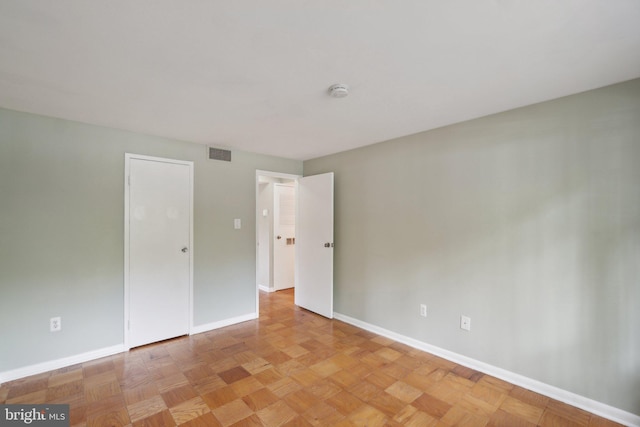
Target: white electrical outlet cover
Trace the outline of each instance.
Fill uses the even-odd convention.
[[[460,321],[460,328],[467,331],[470,331],[470,324],[471,320],[470,317],[465,316],[461,316]]]
[[[52,332],[56,332],[61,330],[61,318],[59,317],[54,317],[50,319],[50,331]]]

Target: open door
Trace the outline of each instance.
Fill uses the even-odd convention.
[[[304,308],[326,317],[333,318],[333,251],[334,175],[332,172],[323,174],[299,178],[296,185],[297,206],[295,272],[295,305]]]

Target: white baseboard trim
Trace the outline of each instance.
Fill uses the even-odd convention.
[[[257,313],[250,313],[243,315],[210,323],[191,327],[190,335],[197,334],[217,329],[228,326],[247,321],[257,319],[258,317]]]
[[[461,365],[468,367],[546,396],[579,408],[619,423],[632,427],[640,427],[640,416],[556,387],[503,369],[423,342],[339,313],[334,312],[334,318],[360,328],[446,359]]]
[[[31,365],[4,372],[0,372],[0,384],[22,378],[78,364],[124,352],[125,350],[124,343],[113,346],[91,351],[71,356]]]
[[[49,361],[27,366],[7,371],[0,372],[0,384],[22,378],[62,368],[76,364],[90,361],[120,353],[127,351],[123,343],[113,346],[84,353]],[[256,313],[250,313],[248,314],[203,325],[195,326],[191,328],[190,335],[224,327],[250,320],[256,319],[258,317]]]
[[[258,285],[259,290],[261,291],[268,292],[268,293],[275,292],[275,289],[267,287],[267,286],[262,285]]]

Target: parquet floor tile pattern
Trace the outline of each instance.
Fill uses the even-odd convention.
[[[75,426],[222,426],[226,427],[257,426],[418,426],[524,426],[614,426],[618,424],[454,363],[335,320],[329,320],[294,306],[292,289],[273,293],[260,293],[260,319],[188,337],[183,337],[135,349],[128,352],[0,385],[0,403],[64,403],[70,405],[70,425]]]

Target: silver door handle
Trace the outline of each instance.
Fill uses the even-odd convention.
[[[180,250],[184,253],[187,253],[188,252],[188,248],[187,247],[184,247]]]
[[[324,243],[324,247],[327,248],[334,247],[334,243],[326,242],[328,243]]]

